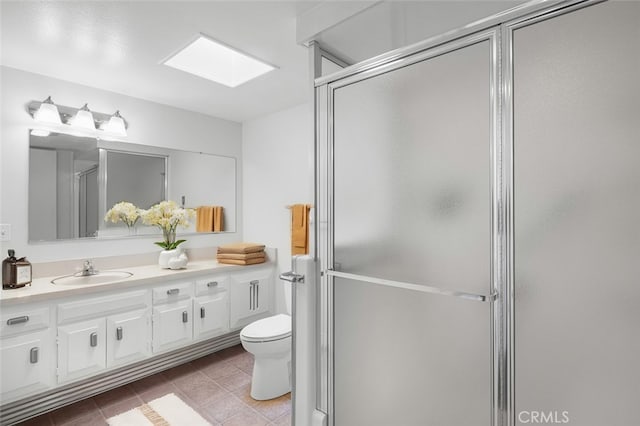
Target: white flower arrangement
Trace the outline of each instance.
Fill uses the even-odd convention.
[[[195,210],[182,208],[177,205],[174,201],[163,201],[146,210],[141,210],[140,214],[144,224],[159,227],[163,233],[163,242],[155,242],[155,244],[166,250],[172,250],[187,240],[175,240],[176,230],[177,226],[188,227],[190,223],[189,220],[195,217]]]
[[[131,203],[130,202],[122,201],[123,202],[116,203],[106,214],[104,218],[105,222],[109,221],[115,223],[122,221],[126,224],[128,228],[133,228],[141,216],[141,210]]]

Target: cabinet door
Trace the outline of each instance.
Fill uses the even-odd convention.
[[[228,305],[227,291],[223,291],[213,296],[195,298],[194,303],[194,338],[199,339],[210,338],[225,333],[229,328]]]
[[[191,299],[160,305],[153,308],[153,352],[156,353],[185,345],[192,340],[193,333],[192,324],[192,304]]]
[[[79,379],[94,373],[98,372],[106,367],[106,327],[104,318],[91,320],[58,327],[58,373],[60,383]]]
[[[107,317],[106,325],[107,329],[107,366],[111,367],[129,363],[145,358],[150,355],[150,339],[151,335],[150,318],[150,309],[143,309]]]
[[[233,278],[235,282],[230,286],[230,325],[231,329],[238,328],[248,324],[269,311],[271,307],[271,289],[273,284],[272,273],[272,269],[259,271],[248,274],[243,274]]]
[[[1,375],[2,401],[6,402],[26,394],[47,389],[55,384],[55,353],[51,329],[17,336],[2,340],[2,346],[0,351],[1,367]]]
[[[267,279],[258,279],[253,281],[249,284],[254,286],[254,308],[253,313],[258,314],[266,312],[270,309],[271,305],[270,303],[271,289],[272,285],[271,282],[271,278]]]

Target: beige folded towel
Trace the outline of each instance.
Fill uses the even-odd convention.
[[[242,254],[258,252],[265,250],[265,245],[253,243],[236,243],[234,244],[229,244],[218,247],[217,253],[221,253]]]
[[[264,263],[266,260],[265,256],[260,258],[256,258],[243,260],[235,259],[217,259],[218,263],[224,264],[243,265],[250,265]]]
[[[259,251],[261,252],[256,252],[243,254],[227,253],[217,253],[217,259],[227,259],[244,260],[258,258],[264,258],[266,255],[264,251]]]

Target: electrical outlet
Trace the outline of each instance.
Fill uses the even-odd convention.
[[[0,224],[0,241],[11,241],[11,225],[9,224]]]

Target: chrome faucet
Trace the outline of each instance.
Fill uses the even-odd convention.
[[[85,260],[83,266],[83,268],[81,272],[81,276],[90,276],[95,275],[99,272],[94,268],[92,261],[90,260]]]

